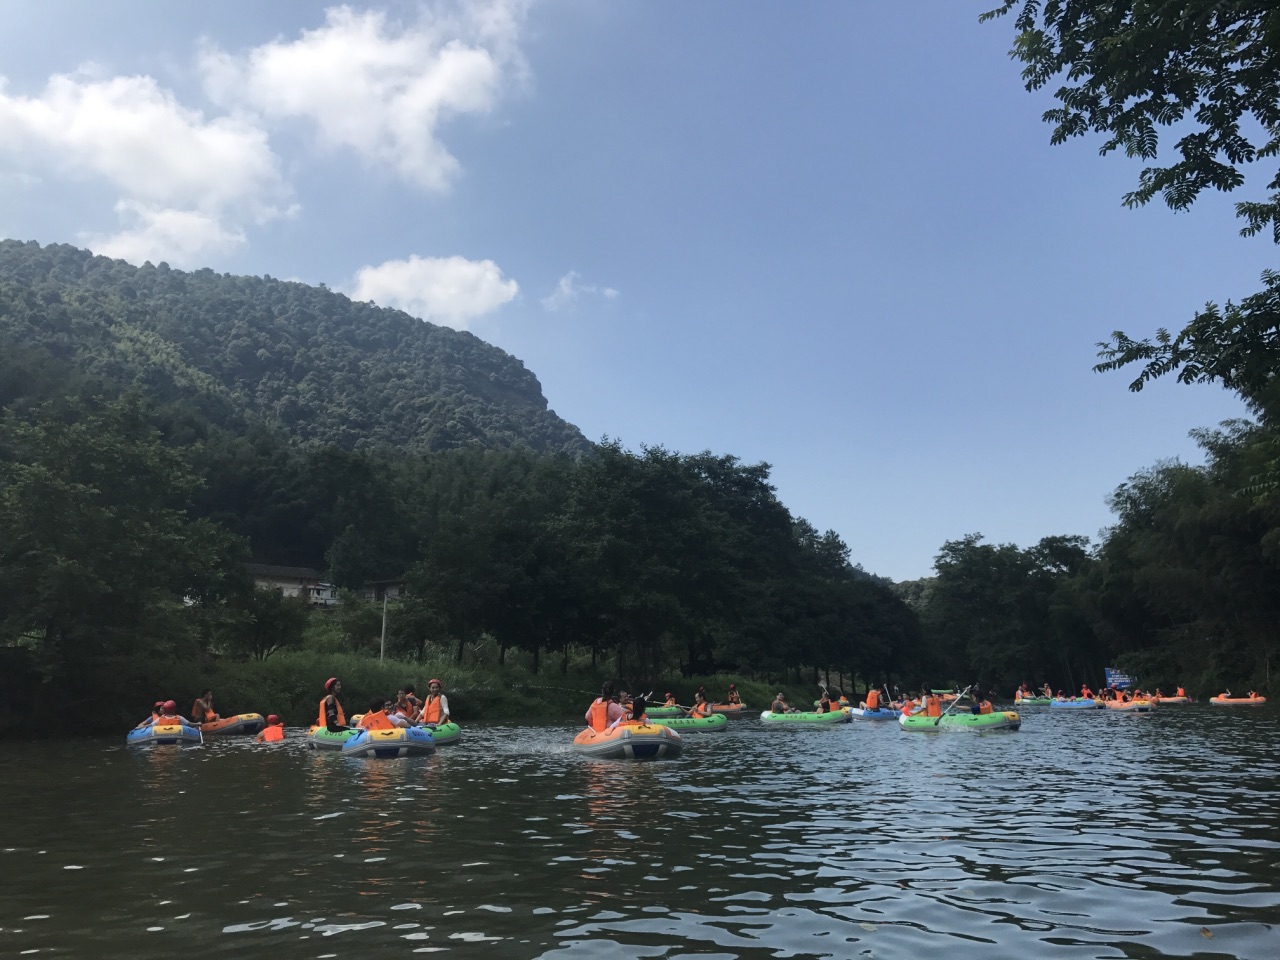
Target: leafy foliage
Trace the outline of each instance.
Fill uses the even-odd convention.
[[[537,379],[518,360],[470,334],[420,321],[400,312],[353,301],[328,289],[263,277],[233,277],[205,269],[189,273],[149,264],[139,268],[67,246],[0,241],[0,348],[22,346],[70,364],[85,378],[123,385],[137,384],[158,400],[183,403],[214,423],[240,430],[253,423],[279,429],[304,442],[365,449],[384,447],[437,450],[469,446],[514,447],[579,454],[590,448],[580,432],[548,410]]]
[[[1154,161],[1159,156],[1159,128],[1177,127],[1176,161],[1142,170],[1138,187],[1123,198],[1127,206],[1143,205],[1158,195],[1175,211],[1188,208],[1206,188],[1230,192],[1245,185],[1247,167],[1275,160],[1280,154],[1280,7],[1266,0],[1011,0],[982,16],[986,21],[1016,11],[1013,56],[1025,64],[1023,75],[1028,90],[1041,89],[1063,74],[1067,80],[1053,94],[1061,105],[1044,113],[1055,143],[1092,132],[1106,136],[1101,153],[1123,149],[1127,155]],[[1102,372],[1140,363],[1143,369],[1129,387],[1137,392],[1153,379],[1175,372],[1182,383],[1215,382],[1238,392],[1258,411],[1274,416],[1276,374],[1280,367],[1280,279],[1271,270],[1262,275],[1266,290],[1221,308],[1211,303],[1176,335],[1161,327],[1153,342],[1114,331],[1111,340],[1099,343]],[[1263,198],[1236,203],[1244,236],[1267,232],[1280,244],[1280,165],[1275,166]],[[1274,460],[1269,472],[1280,472]]]

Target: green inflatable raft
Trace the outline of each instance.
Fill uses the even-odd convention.
[[[831,725],[850,721],[852,718],[849,709],[845,709],[820,713],[814,712],[774,713],[770,711],[766,711],[761,714],[762,722],[773,724],[806,725]]]
[[[431,734],[433,739],[437,745],[443,745],[457,742],[460,738],[461,732],[457,723],[450,721],[436,726],[426,725]]]
[[[694,717],[654,718],[650,710],[649,721],[653,726],[661,726],[676,730],[681,734],[697,732],[723,731],[728,725],[728,717],[722,714],[716,714],[706,717]]]
[[[319,726],[312,726],[308,731],[306,742],[310,749],[340,751],[346,741],[357,734],[359,730],[353,727],[343,731],[331,732],[325,727]]]
[[[1018,713],[1013,711],[994,711],[987,714],[978,714],[954,712],[940,717],[931,717],[921,714],[900,717],[899,722],[903,730],[922,732],[989,731],[1003,730],[1016,731],[1020,726],[1020,718]]]
[[[1019,698],[1014,700],[1015,706],[1037,706],[1048,705],[1052,702],[1052,698],[1044,697],[1037,697],[1035,698]]]
[[[649,706],[646,711],[646,715],[651,719],[664,718],[676,718],[683,717],[685,712],[681,707],[675,706]]]

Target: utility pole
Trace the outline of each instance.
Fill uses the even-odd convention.
[[[383,608],[382,615],[382,629],[380,651],[380,661],[384,659],[385,655],[386,626],[387,624],[387,592],[384,586]]]

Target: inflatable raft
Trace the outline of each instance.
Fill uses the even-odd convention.
[[[256,734],[266,726],[264,717],[256,712],[227,717],[223,717],[215,721],[204,723],[199,725],[201,732],[207,735],[214,734]]]
[[[1120,701],[1114,700],[1102,701],[1108,710],[1119,712],[1126,712],[1145,713],[1151,711],[1153,704],[1147,700],[1143,699],[1142,700]]]
[[[745,715],[746,705],[741,703],[736,704],[711,704],[710,707],[713,715],[722,715],[731,718]]]
[[[1266,696],[1260,696],[1239,698],[1222,696],[1221,695],[1210,698],[1210,703],[1214,705],[1239,706],[1239,705],[1250,706],[1256,706],[1266,704]]]
[[[872,709],[868,709],[860,707],[852,707],[848,709],[853,720],[896,720],[900,713],[899,710],[883,708]]]
[[[1159,705],[1185,705],[1191,702],[1190,697],[1184,696],[1160,696],[1152,698],[1153,702]]]
[[[451,721],[432,727],[428,724],[425,728],[430,732],[436,746],[454,743],[460,740],[461,732],[457,723]]]
[[[436,745],[430,731],[423,727],[407,727],[386,729],[360,730],[340,746],[343,756],[367,757],[380,759],[428,755],[434,753]]]
[[[918,732],[993,731],[1001,730],[1016,731],[1020,726],[1020,715],[1013,711],[994,711],[987,714],[976,714],[955,712],[938,717],[931,717],[921,714],[899,717],[900,726],[905,730]]]
[[[159,726],[154,724],[133,729],[127,735],[127,744],[133,746],[186,745],[202,743],[201,731],[195,726],[184,723]]]
[[[765,711],[760,715],[761,721],[771,724],[782,724],[808,726],[820,725],[832,725],[850,721],[852,717],[850,708],[841,710],[829,711],[824,713],[810,712],[776,713]]]
[[[1103,709],[1104,703],[1088,698],[1084,699],[1078,698],[1067,700],[1061,700],[1055,699],[1049,705],[1051,709],[1074,709],[1078,710]]]
[[[718,731],[724,731],[728,724],[728,718],[722,714],[714,714],[708,717],[701,717],[649,718],[652,725],[660,726],[679,731],[680,733]]]
[[[646,715],[651,719],[662,718],[675,718],[684,716],[685,711],[680,706],[649,706],[646,711]]]
[[[1052,698],[1042,697],[1034,698],[1015,698],[1014,701],[1015,706],[1032,706],[1051,705]]]
[[[652,759],[673,758],[679,756],[683,748],[683,743],[679,734],[674,730],[652,724],[627,722],[621,723],[602,732],[587,728],[575,737],[571,748],[574,753],[595,759]]]
[[[312,749],[323,750],[341,750],[347,740],[355,736],[358,731],[353,728],[341,731],[333,732],[328,731],[326,727],[318,726],[313,726],[309,728],[306,740],[307,746]]]

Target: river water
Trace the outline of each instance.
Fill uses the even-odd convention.
[[[1023,729],[1013,734],[912,734],[891,723],[854,723],[831,729],[769,729],[754,719],[734,720],[725,734],[689,734],[683,758],[661,762],[585,761],[568,752],[572,727],[475,726],[430,759],[364,760],[305,750],[297,730],[283,746],[258,745],[245,738],[150,751],[94,740],[5,744],[0,757],[0,957],[408,958],[420,954],[500,958],[947,958],[1280,957],[1280,713],[1192,706],[1143,716],[1025,710]]]

